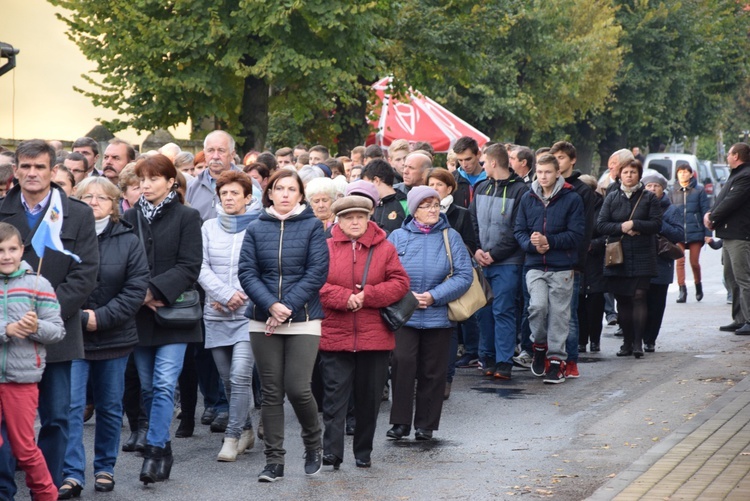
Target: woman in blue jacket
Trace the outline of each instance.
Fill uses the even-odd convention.
[[[437,191],[424,185],[410,189],[407,202],[411,216],[405,220],[401,228],[390,234],[389,239],[397,249],[399,258],[410,279],[411,290],[420,303],[410,320],[398,331],[392,363],[393,399],[390,421],[394,426],[387,432],[387,438],[400,439],[410,435],[412,420],[416,429],[415,440],[431,440],[439,425],[446,382],[446,363],[452,334],[456,324],[449,320],[447,304],[463,295],[471,285],[473,277],[470,257],[460,235],[450,227],[446,216],[440,212],[440,198]],[[443,231],[447,231],[453,263],[453,275],[446,280],[451,271],[444,241]],[[414,386],[415,378],[417,382],[416,397],[416,411],[414,411]]]
[[[303,183],[295,171],[283,169],[278,171],[270,178],[262,197],[263,209],[257,219],[248,225],[240,253],[239,270],[240,284],[250,300],[245,314],[249,319],[250,341],[260,375],[263,395],[261,413],[264,431],[266,466],[259,476],[259,482],[274,482],[284,477],[284,393],[288,397],[300,422],[305,449],[305,475],[316,475],[322,467],[322,447],[318,408],[312,394],[310,383],[319,345],[323,312],[318,293],[326,281],[329,264],[329,253],[322,226],[305,200]]]
[[[696,300],[701,301],[703,294],[701,279],[701,269],[699,261],[701,249],[705,242],[711,235],[711,231],[706,228],[703,223],[704,216],[711,208],[703,185],[698,184],[693,174],[692,168],[687,164],[679,164],[676,171],[677,182],[671,192],[671,203],[676,207],[680,220],[682,231],[678,244],[685,252],[690,254],[690,264],[693,274],[696,292]],[[677,303],[685,303],[687,299],[687,292],[685,270],[685,257],[676,261],[677,277],[679,292]]]

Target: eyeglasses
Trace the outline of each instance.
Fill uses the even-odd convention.
[[[104,203],[112,200],[111,198],[105,195],[98,195],[86,194],[81,197],[81,200],[88,204],[89,203],[93,201],[95,198],[98,203]]]
[[[440,205],[438,204],[433,204],[431,205],[426,205],[418,206],[418,210],[419,209],[430,211],[430,210],[435,211],[440,209]]]

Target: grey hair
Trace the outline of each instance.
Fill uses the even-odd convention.
[[[629,149],[624,148],[614,152],[610,157],[610,159],[616,157],[620,165],[623,165],[635,159],[634,155],[632,153]]]
[[[214,135],[220,134],[225,136],[229,141],[230,150],[235,152],[235,140],[230,134],[225,131],[221,130],[216,130],[209,133],[204,140],[204,147],[205,149],[208,139]]]
[[[335,183],[332,179],[325,177],[318,177],[309,180],[305,187],[305,194],[308,200],[312,197],[319,194],[327,194],[333,202],[337,199],[337,192]]]

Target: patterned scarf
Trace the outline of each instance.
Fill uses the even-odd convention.
[[[176,191],[170,191],[164,199],[156,207],[151,203],[142,195],[140,196],[139,203],[144,216],[150,224],[163,210],[164,206],[171,202],[176,196]]]
[[[430,232],[435,225],[436,224],[423,224],[419,222],[415,219],[413,219],[413,221],[418,230],[423,233],[426,234],[430,233]]]
[[[632,197],[633,193],[639,190],[643,186],[641,182],[639,181],[635,186],[631,188],[626,188],[621,182],[620,188],[629,200]]]

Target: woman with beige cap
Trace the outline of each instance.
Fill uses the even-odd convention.
[[[379,309],[400,300],[409,290],[409,279],[399,260],[394,246],[387,241],[385,232],[369,219],[373,206],[372,199],[363,196],[350,195],[335,201],[331,209],[338,219],[327,242],[330,255],[330,267],[327,280],[320,293],[325,315],[323,322],[320,346],[320,368],[324,384],[323,419],[325,425],[323,463],[338,469],[344,457],[345,422],[350,393],[354,394],[356,423],[353,445],[356,466],[362,468],[370,467],[373,443],[382,391],[387,378],[389,353],[395,347],[395,338],[380,316]]]

